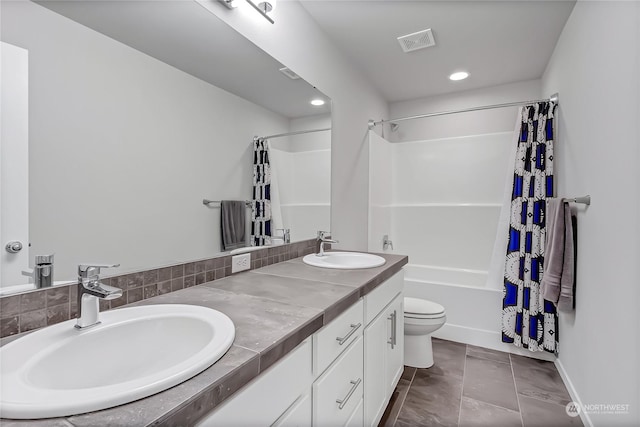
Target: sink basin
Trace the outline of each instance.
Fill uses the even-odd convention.
[[[336,269],[361,269],[377,267],[384,265],[386,260],[380,256],[371,254],[354,252],[325,252],[324,256],[320,257],[315,254],[311,254],[307,255],[303,258],[303,262],[309,265],[318,267]]]
[[[1,376],[0,413],[3,418],[26,419],[66,416],[108,408],[143,398],[176,385],[194,376],[209,367],[225,354],[235,338],[235,328],[231,320],[222,312],[199,306],[166,304],[126,308],[100,313],[101,324],[85,330],[76,330],[75,319],[47,327],[9,343],[0,349],[0,372]]]

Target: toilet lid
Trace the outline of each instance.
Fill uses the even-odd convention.
[[[442,314],[445,310],[443,306],[437,303],[430,301],[422,299],[409,297],[404,297],[404,313],[411,315],[413,314],[418,315],[431,315]]]

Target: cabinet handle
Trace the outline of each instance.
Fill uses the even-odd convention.
[[[349,382],[353,385],[347,394],[344,399],[337,399],[336,401],[339,405],[339,410],[343,409],[347,402],[355,391],[361,382],[361,378],[358,378],[356,382],[352,380]]]
[[[339,343],[339,345],[343,345],[362,325],[361,323],[356,323],[358,324],[352,324],[349,326],[353,329],[343,337],[336,337],[336,339]]]
[[[397,336],[396,332],[397,322],[397,313],[395,309],[394,312],[386,319],[391,320],[391,336],[387,343],[391,345],[391,349],[394,349],[395,345],[397,345]]]

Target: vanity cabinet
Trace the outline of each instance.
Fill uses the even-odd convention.
[[[288,427],[297,426],[342,426],[357,427],[376,425],[380,420],[403,370],[403,272],[401,271],[375,289],[306,340],[282,359],[201,420],[197,426],[246,425]]]
[[[379,298],[372,292],[372,298],[371,302],[376,304],[376,310],[379,305],[379,300],[388,303],[376,314],[372,310],[371,314],[376,316],[367,325],[364,331],[364,374],[365,378],[364,399],[364,426],[377,426],[393,393],[403,371],[404,332],[403,299],[402,287],[403,283],[402,271],[381,285],[387,288],[380,288],[380,294],[384,294],[384,298]],[[391,302],[387,299],[389,294],[393,294]]]

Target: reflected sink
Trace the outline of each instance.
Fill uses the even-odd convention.
[[[371,254],[354,252],[325,252],[324,256],[320,257],[315,254],[316,253],[307,255],[303,258],[303,262],[309,265],[318,267],[336,269],[361,269],[377,267],[384,265],[386,260],[380,256]]]
[[[0,413],[3,418],[27,419],[66,416],[108,408],[146,397],[179,384],[206,369],[222,357],[232,344],[235,336],[235,328],[229,317],[218,311],[201,306],[165,304],[126,308],[100,313],[101,324],[85,330],[76,330],[74,319],[47,327],[9,343],[0,349],[0,372],[1,376]]]

